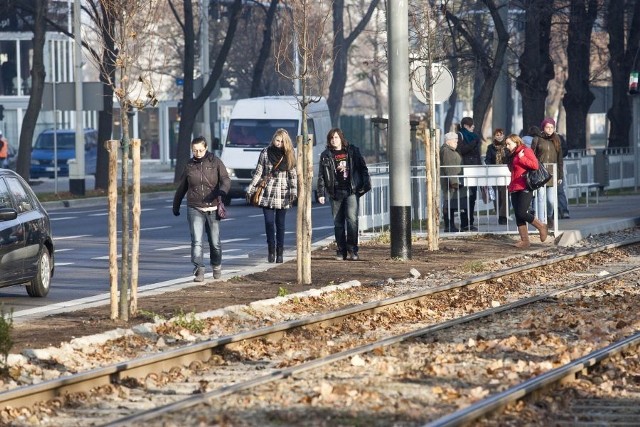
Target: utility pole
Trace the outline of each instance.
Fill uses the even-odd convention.
[[[74,17],[74,37],[75,41],[74,45],[75,61],[75,123],[75,164],[71,164],[69,170],[69,190],[72,194],[85,195],[85,145],[83,127],[83,91],[82,55],[81,32],[81,9],[80,0],[75,0],[73,13]]]
[[[404,260],[411,259],[411,166],[410,162],[411,152],[409,113],[409,84],[408,21],[408,2],[403,1],[397,2],[391,0],[388,4],[388,38],[389,72],[389,157],[390,191],[390,226],[391,256]]]
[[[202,17],[201,21],[202,25],[201,32],[201,44],[202,48],[201,57],[201,63],[202,85],[204,86],[209,76],[209,65],[210,61],[209,56],[209,0],[202,0]],[[203,116],[204,124],[203,135],[208,142],[209,145],[213,148],[212,142],[210,100],[208,97],[203,106]]]

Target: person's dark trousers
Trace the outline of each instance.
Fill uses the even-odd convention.
[[[471,227],[475,228],[474,221],[475,204],[477,195],[477,187],[467,187],[468,194],[468,201],[469,199],[468,209],[465,205],[464,211],[466,212],[462,212],[462,208],[460,217],[461,229],[466,231]]]
[[[455,227],[455,214],[456,210],[452,209],[451,210],[443,212],[444,226],[444,231],[447,232],[457,232],[460,230]]]
[[[528,191],[519,191],[511,193],[511,200],[517,225],[519,226],[526,225],[526,223],[532,223],[535,219],[534,215],[531,214],[529,210],[533,196],[533,193]]]
[[[265,228],[267,239],[267,243],[269,248],[273,247],[284,248],[284,243],[285,229],[286,209],[277,209],[263,208],[263,212],[265,224]]]
[[[358,254],[358,199],[355,194],[341,193],[337,193],[335,201],[332,197],[331,201],[332,213],[334,221],[334,228],[335,238],[337,246],[337,250],[346,255],[347,251]]]

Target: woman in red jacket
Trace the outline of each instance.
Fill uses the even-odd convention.
[[[538,169],[538,161],[533,151],[525,145],[521,138],[515,134],[511,134],[506,139],[506,146],[510,153],[510,157],[509,168],[511,172],[511,180],[508,187],[521,241],[514,245],[519,248],[525,248],[529,247],[528,227],[527,223],[533,225],[539,232],[541,242],[545,241],[547,237],[547,226],[533,216],[528,210],[531,204],[533,193],[527,189],[525,173],[529,170],[534,170]]]

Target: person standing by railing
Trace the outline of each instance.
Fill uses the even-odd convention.
[[[458,134],[454,132],[445,133],[444,142],[440,149],[440,156],[441,176],[440,180],[443,203],[443,208],[442,215],[444,223],[444,232],[457,232],[460,230],[455,227],[455,213],[462,201],[460,199],[459,188],[460,180],[459,176],[463,173],[461,165],[462,161],[460,154],[456,151],[458,143]]]
[[[485,159],[485,164],[490,165],[503,165],[508,164],[509,157],[509,153],[504,140],[504,129],[498,128],[493,131],[493,139],[491,144],[487,148]],[[495,189],[496,196],[495,205],[499,215],[498,222],[501,225],[507,225],[507,210],[508,204],[505,186],[496,186]]]
[[[481,165],[481,155],[480,151],[481,145],[481,140],[479,136],[474,133],[474,120],[470,117],[463,117],[458,127],[459,139],[457,150],[461,156],[463,165]],[[477,186],[467,188],[468,200],[468,210],[465,206],[465,213],[463,214],[463,208],[460,209],[461,217],[461,228],[465,231],[477,231],[477,227],[474,224],[474,220],[475,204],[477,196]]]
[[[539,136],[534,138],[531,147],[540,163],[547,164],[555,163],[557,172],[557,181],[558,185],[562,185],[563,179],[563,156],[561,142],[559,137],[555,131],[555,121],[551,118],[547,117],[542,121],[541,126],[542,131]],[[546,197],[546,208],[543,197],[538,197],[536,211],[538,215],[550,228],[554,228],[554,205],[556,201],[555,196],[553,178],[544,186]]]
[[[541,242],[545,241],[547,237],[547,226],[532,215],[529,211],[532,198],[532,192],[527,189],[526,178],[526,171],[538,169],[539,163],[533,151],[527,147],[519,136],[515,134],[511,134],[506,139],[506,146],[510,153],[509,168],[511,172],[511,180],[508,188],[511,196],[511,200],[514,211],[519,234],[521,240],[515,246],[522,249],[528,248],[530,244],[527,223],[532,224],[539,232]]]

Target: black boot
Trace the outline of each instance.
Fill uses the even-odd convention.
[[[276,263],[283,263],[283,247],[277,246],[276,251]]]
[[[450,224],[450,220],[447,212],[444,212],[443,215],[444,228],[444,232],[449,232]]]
[[[268,245],[268,261],[269,263],[273,263],[275,260],[275,245]]]

